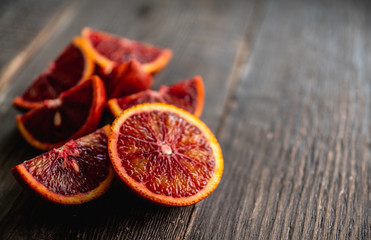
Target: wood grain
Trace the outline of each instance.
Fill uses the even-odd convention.
[[[1,53],[0,58],[0,89],[2,89],[12,76],[18,69],[40,46],[44,41],[43,37],[39,35],[46,35],[60,16],[60,12],[63,8],[66,1],[26,1],[22,0],[12,1],[5,0],[0,3],[0,29],[1,33],[0,44]]]
[[[250,57],[243,65],[244,70],[240,76],[240,82],[229,104],[230,111],[219,135],[225,158],[225,171],[221,185],[214,195],[197,205],[186,238],[191,239],[370,239],[369,207],[370,167],[369,143],[370,133],[370,78],[370,51],[369,6],[363,3],[308,1],[286,1],[270,1]]]

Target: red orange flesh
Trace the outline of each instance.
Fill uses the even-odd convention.
[[[215,137],[205,124],[193,115],[172,105],[160,103],[148,103],[134,106],[124,111],[112,124],[108,147],[110,157],[114,170],[123,182],[141,196],[149,200],[163,205],[180,206],[186,206],[196,203],[209,195],[217,186],[221,178],[223,170],[223,159],[220,147]]]
[[[18,181],[26,187],[47,200],[59,204],[79,204],[90,201],[100,196],[107,191],[113,179],[114,175],[109,159],[107,148],[108,135],[111,127],[108,125],[88,135],[79,139],[70,141],[60,148],[52,150],[34,158],[26,161],[14,167],[12,172]]]

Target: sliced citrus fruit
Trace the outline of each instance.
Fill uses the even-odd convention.
[[[124,184],[146,199],[163,205],[184,206],[194,204],[208,196],[217,186],[221,178],[223,170],[223,159],[220,147],[215,137],[205,124],[193,115],[172,105],[161,103],[147,103],[137,105],[124,111],[113,123],[109,137],[108,149],[110,158],[115,171]]]
[[[144,70],[148,73],[154,73],[165,67],[169,61],[172,55],[172,51],[168,49],[163,49],[144,43],[127,39],[122,37],[87,28],[82,29],[82,37],[86,40],[87,44],[86,44],[88,52],[99,65],[104,68],[106,73],[109,74],[115,65],[119,65],[133,59],[138,60],[142,65]]]
[[[188,111],[198,117],[200,117],[203,108],[204,98],[204,87],[202,78],[200,76],[196,76],[196,77],[176,83],[170,86],[161,86],[159,91],[147,90],[138,93],[123,97],[119,98],[114,98],[108,101],[108,103],[110,110],[115,117],[117,117],[126,109],[135,105],[143,103],[152,102],[161,102],[175,105],[176,106]]]
[[[105,82],[106,86],[107,94],[108,99],[127,95],[142,91],[149,88],[152,84],[153,80],[152,76],[144,71],[143,70],[140,63],[135,59],[133,59],[128,62],[119,65],[114,67],[112,71],[108,76],[104,77]]]
[[[79,204],[90,201],[100,196],[107,191],[113,179],[114,175],[108,155],[107,147],[108,135],[111,127],[109,125],[97,130],[93,133],[76,140],[71,140],[61,147],[57,149],[52,150],[34,158],[26,161],[14,167],[12,172],[18,181],[26,187],[44,198],[52,202],[62,204]]]
[[[67,91],[62,93],[57,99],[49,100],[45,100],[42,106],[36,108],[22,115],[16,116],[16,123],[21,133],[28,142],[33,146],[42,150],[48,150],[62,145],[69,140],[80,137],[94,130],[98,125],[106,99],[104,85],[101,79],[95,75]]]
[[[34,80],[32,84],[26,89],[24,93],[13,100],[14,105],[23,109],[31,109],[42,105],[44,100],[57,98],[59,94],[71,88],[81,81],[86,79],[91,76],[94,70],[94,61],[86,54],[83,46],[84,42],[81,38],[76,37],[64,50],[57,58],[56,60],[50,63],[48,68]]]

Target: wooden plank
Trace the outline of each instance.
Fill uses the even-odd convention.
[[[43,29],[48,31],[48,29],[44,29],[46,25],[52,25],[57,20],[59,11],[63,9],[66,1],[42,1],[38,0],[30,2],[31,1],[24,0],[10,1],[6,0],[0,2],[0,29],[1,33],[0,44],[0,49],[1,53],[0,58],[0,90],[5,84],[5,83],[23,62],[34,53],[30,50],[36,51],[38,47],[42,44],[42,39],[38,36],[39,32]],[[27,49],[26,46],[30,45],[36,37],[39,38],[39,46],[35,43],[32,49]]]
[[[283,0],[270,3],[250,57],[244,65],[239,84],[229,104],[230,111],[221,129],[219,137],[225,157],[225,170],[221,185],[212,195],[196,207],[185,239],[371,239],[370,226],[370,188],[371,172],[370,149],[370,87],[371,55],[370,6],[367,2],[334,1],[299,1]]]
[[[93,1],[83,1],[77,4],[63,20],[34,58],[30,59],[12,81],[12,83],[1,92],[0,107],[1,132],[0,141],[1,154],[0,159],[0,222],[0,236],[5,239],[10,238],[32,238],[103,239],[117,238],[128,239],[183,239],[194,207],[176,208],[159,207],[144,203],[124,191],[122,187],[115,185],[105,197],[90,204],[71,208],[59,207],[40,202],[24,191],[14,180],[9,171],[11,167],[30,157],[35,156],[37,152],[27,145],[15,128],[14,119],[16,111],[11,108],[11,99],[22,91],[33,76],[43,70],[48,62],[53,59],[74,35],[78,34],[82,27],[87,26],[173,49],[174,57],[170,64],[163,72],[156,76],[155,89],[161,84],[168,84],[200,74],[204,77],[206,90],[205,108],[202,118],[215,132],[227,98],[230,81],[237,50],[244,38],[246,25],[254,15],[254,2],[232,1],[227,7],[223,1],[208,2],[190,1],[159,1],[155,2],[135,1],[124,2],[120,1],[110,1],[104,2],[97,0]]]
[[[0,40],[1,51],[0,62],[0,69],[3,69],[6,64],[24,48],[49,21],[64,4],[66,1],[43,1],[37,0],[32,2],[23,0],[11,1],[6,0],[0,2],[0,29],[2,33]]]

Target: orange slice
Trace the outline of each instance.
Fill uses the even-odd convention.
[[[107,191],[114,177],[114,173],[109,160],[107,148],[107,137],[111,127],[108,125],[88,135],[76,140],[71,140],[61,147],[57,149],[52,150],[34,158],[26,161],[14,167],[12,172],[16,178],[22,185],[31,190],[38,195],[49,201],[60,204],[79,204],[87,202],[97,198]]]
[[[84,48],[84,43],[81,38],[76,37],[64,50],[57,58],[56,60],[50,63],[48,68],[34,80],[30,86],[26,89],[24,93],[13,100],[14,105],[22,109],[29,109],[41,106],[44,100],[57,98],[59,94],[67,90],[91,76],[94,70],[94,63],[92,59],[88,57]]]
[[[168,49],[163,49],[144,43],[127,39],[122,37],[87,28],[82,29],[82,37],[85,39],[88,52],[97,63],[99,65],[104,68],[106,75],[110,73],[115,65],[119,65],[134,59],[138,60],[142,65],[145,72],[152,74],[160,70],[166,66],[172,55],[172,51]]]
[[[94,75],[89,79],[61,94],[57,99],[49,100],[45,100],[41,106],[34,109],[25,114],[16,117],[16,123],[21,133],[30,144],[38,149],[45,150],[51,149],[62,145],[71,139],[75,139],[95,130],[99,122],[106,99],[104,85],[101,79]]]
[[[161,102],[171,104],[188,111],[198,117],[200,117],[203,109],[204,97],[204,86],[202,78],[200,76],[196,76],[196,77],[176,83],[170,86],[161,86],[159,91],[147,90],[134,94],[120,98],[114,98],[108,101],[108,105],[111,112],[116,118],[126,109],[135,105],[143,103],[157,102]]]
[[[223,159],[220,147],[215,137],[205,124],[193,115],[172,105],[161,103],[149,103],[137,105],[124,111],[113,123],[109,137],[108,149],[110,158],[115,171],[124,184],[146,199],[159,204],[175,206],[185,206],[194,204],[208,196],[217,186],[220,181],[223,170]]]

